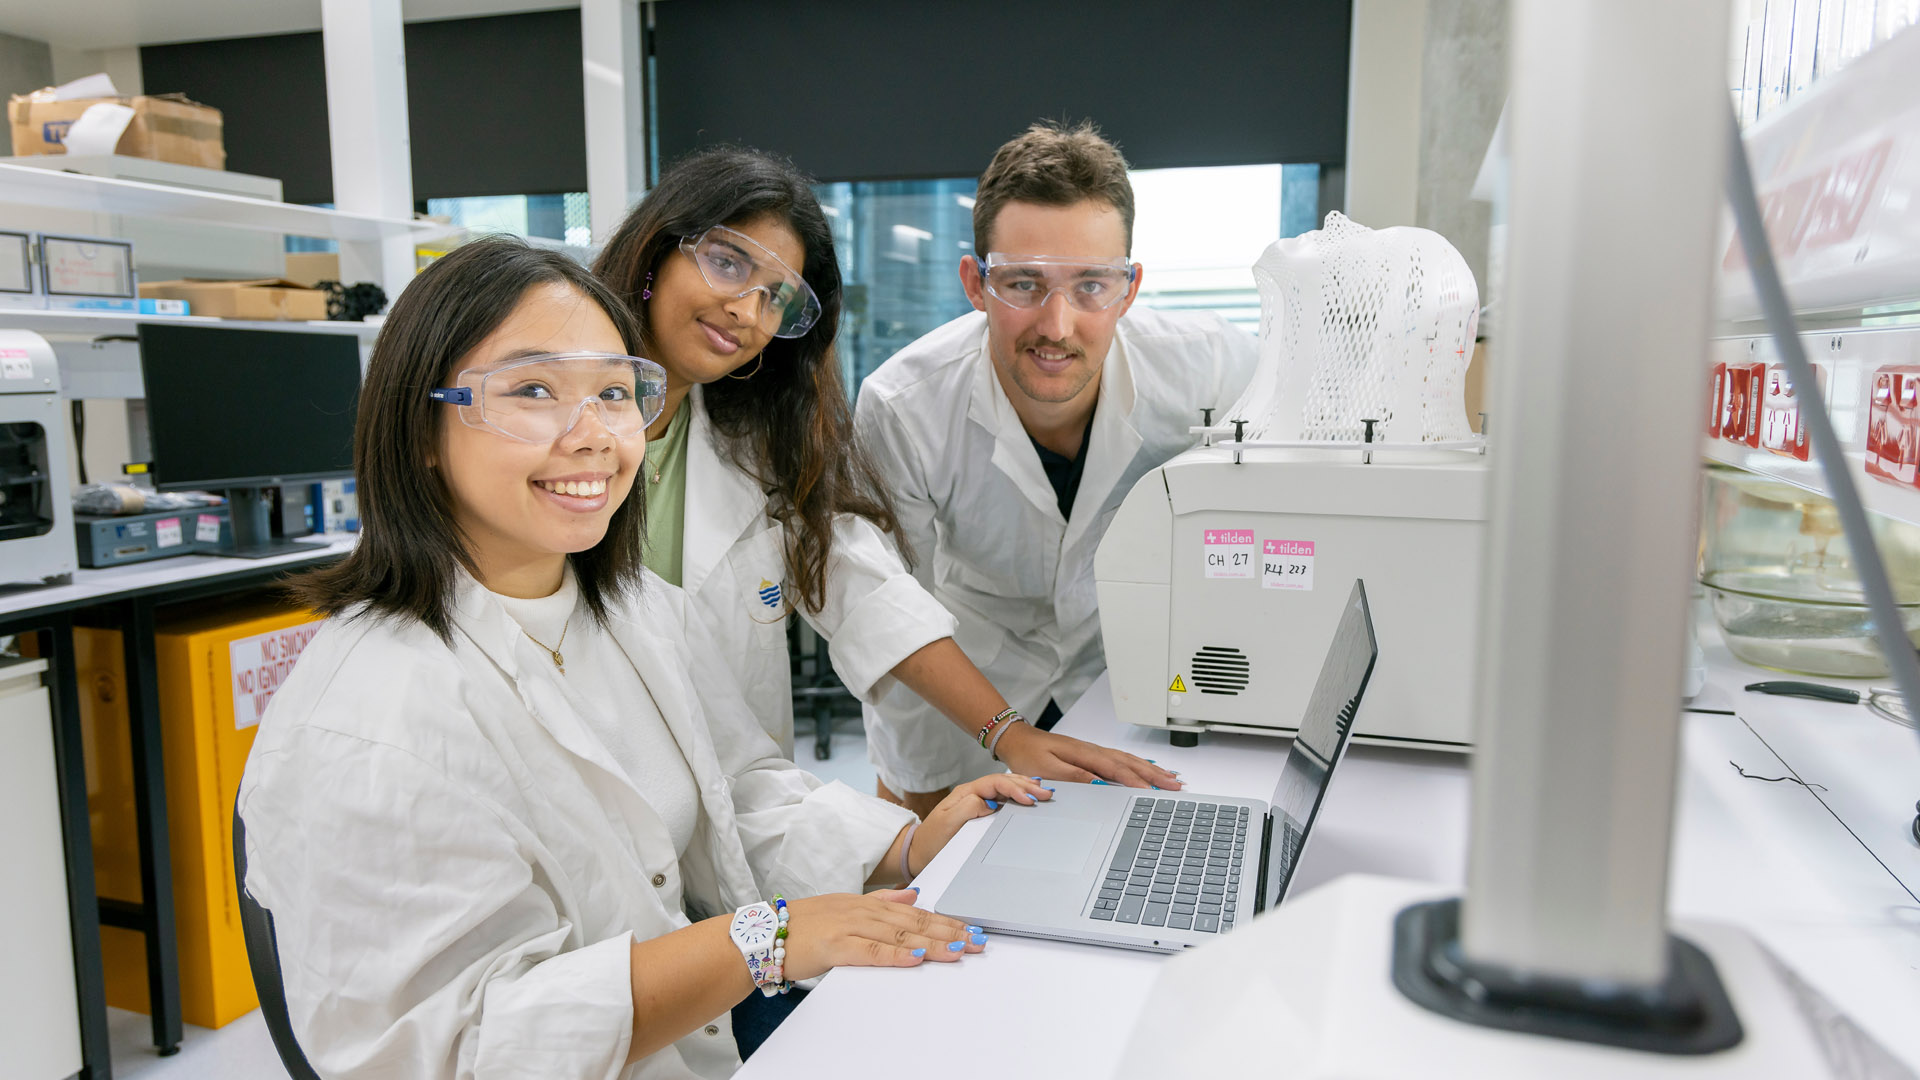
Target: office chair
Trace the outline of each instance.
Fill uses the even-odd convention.
[[[264,1019],[281,1062],[292,1080],[320,1080],[301,1050],[292,1032],[277,949],[277,942],[272,915],[249,894],[245,886],[247,867],[244,825],[236,806],[232,815],[233,851],[237,890],[249,963]]]

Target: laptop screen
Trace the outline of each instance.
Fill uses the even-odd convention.
[[[1328,787],[1331,771],[1345,748],[1354,718],[1378,653],[1363,583],[1356,580],[1335,630],[1320,673],[1300,723],[1299,734],[1290,747],[1272,799],[1272,832],[1268,842],[1266,893],[1262,910],[1272,910],[1285,894],[1303,844]]]

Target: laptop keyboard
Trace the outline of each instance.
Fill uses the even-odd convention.
[[[1217,933],[1230,929],[1235,919],[1250,815],[1249,808],[1200,801],[1139,797],[1134,800],[1118,846],[1106,872],[1089,916],[1096,920]]]

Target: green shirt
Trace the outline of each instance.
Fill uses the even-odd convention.
[[[647,539],[644,554],[644,565],[676,587],[682,584],[684,521],[686,491],[686,451],[691,413],[695,406],[690,399],[681,402],[663,437],[648,443],[641,479],[645,486]]]

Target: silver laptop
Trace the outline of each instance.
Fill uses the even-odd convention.
[[[1346,749],[1353,720],[1378,654],[1363,584],[1355,581],[1269,805],[1255,800],[1059,782],[1053,799],[1034,808],[1011,806],[999,814],[935,906],[937,911],[996,932],[1165,952],[1206,944],[1284,898],[1334,770]]]

